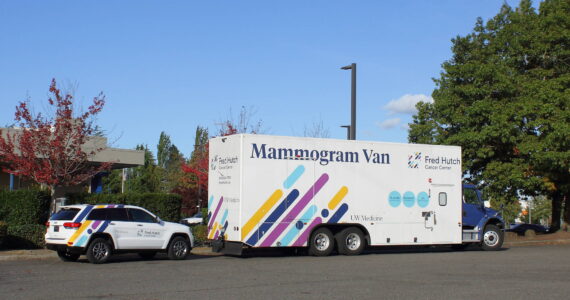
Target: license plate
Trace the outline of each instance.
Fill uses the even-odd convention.
[[[54,232],[59,232],[59,226],[54,226]]]

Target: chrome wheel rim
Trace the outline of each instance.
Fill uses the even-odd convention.
[[[349,233],[346,238],[345,243],[346,247],[350,250],[352,251],[356,250],[360,247],[361,243],[361,239],[359,235],[355,233]]]
[[[105,244],[103,243],[96,243],[93,248],[93,256],[95,259],[100,260],[107,256],[109,251]]]
[[[328,235],[323,233],[317,233],[319,234],[315,235],[314,242],[316,249],[320,251],[323,251],[328,249],[330,244],[330,239]]]
[[[498,244],[499,240],[499,236],[497,232],[493,231],[488,231],[484,233],[484,242],[486,246],[492,247]]]
[[[174,252],[174,253],[177,257],[181,257],[185,256],[188,250],[187,247],[186,243],[184,241],[178,240],[180,241],[176,241],[173,246]]]

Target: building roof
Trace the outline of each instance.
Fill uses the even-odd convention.
[[[144,165],[144,150],[137,150],[114,148],[108,147],[106,137],[93,136],[89,138],[87,142],[82,147],[85,152],[90,152],[94,149],[102,149],[88,160],[94,163],[111,162],[112,164],[111,169],[119,169],[140,166]],[[23,128],[0,128],[1,135],[5,138],[7,134],[13,135],[18,133]]]

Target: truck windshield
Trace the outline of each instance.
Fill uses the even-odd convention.
[[[463,194],[464,202],[468,204],[470,204],[479,205],[480,203],[477,194],[476,190],[468,188],[464,188],[463,190]]]

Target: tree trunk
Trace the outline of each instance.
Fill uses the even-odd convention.
[[[570,229],[570,196],[569,198],[567,194],[563,196],[564,206],[563,223],[562,227],[565,231],[569,231]]]
[[[562,202],[563,196],[561,192],[557,191],[552,194],[552,220],[550,228],[550,231],[553,232],[559,231],[561,227],[560,218],[561,220],[562,206]]]
[[[50,215],[54,213],[55,213],[55,186],[50,185],[49,187],[50,189],[51,194],[50,211]]]

